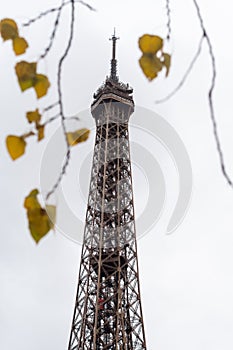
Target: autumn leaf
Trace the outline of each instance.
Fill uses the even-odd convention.
[[[163,64],[166,68],[166,78],[168,75],[170,70],[171,60],[171,55],[164,53],[163,56],[163,60],[164,58]]]
[[[28,44],[27,42],[24,38],[20,37],[17,37],[13,39],[13,48],[16,55],[20,55],[24,53],[25,53],[26,49],[28,48]]]
[[[27,112],[26,116],[28,120],[29,123],[35,122],[39,122],[41,119],[41,114],[40,114],[38,109],[34,110],[36,111],[31,111]]]
[[[56,220],[56,207],[53,205],[46,205],[46,207],[45,208],[51,223],[51,228],[54,228]]]
[[[18,38],[18,28],[16,23],[14,20],[7,18],[0,21],[0,32],[2,37],[4,41],[16,38],[17,36]]]
[[[13,135],[9,135],[6,139],[6,143],[7,149],[12,159],[14,160],[18,158],[24,154],[25,153],[26,143],[23,137],[21,135],[21,137]]]
[[[144,73],[149,80],[152,80],[157,77],[158,73],[162,70],[163,66],[159,58],[158,59],[155,55],[143,54],[139,61],[141,67]]]
[[[70,146],[73,146],[78,144],[79,143],[86,141],[88,139],[90,132],[90,130],[85,128],[81,129],[80,129],[73,132],[69,132],[65,135],[67,135],[67,139]]]
[[[45,75],[39,74],[38,75],[36,71],[37,69],[37,63],[35,62],[30,63],[25,61],[21,61],[16,64],[15,69],[18,80],[21,90],[22,91],[24,91],[28,89],[33,87],[35,90],[38,99],[47,94],[47,91],[50,85],[50,83],[48,79]]]
[[[144,54],[155,54],[160,50],[163,48],[163,39],[157,36],[153,35],[146,34],[139,38],[139,47]]]
[[[38,124],[37,127],[38,135],[37,133],[38,141],[41,141],[44,137],[44,131],[45,125],[42,125]]]
[[[40,192],[36,189],[31,191],[27,197],[26,197],[24,202],[24,206],[27,211],[27,213],[29,228],[31,234],[36,243],[38,243],[54,226],[56,211],[56,206],[46,206],[47,210],[41,207],[37,197]],[[48,214],[47,212],[48,209]]]
[[[19,36],[18,27],[15,21],[7,18],[0,21],[0,32],[2,37],[4,41],[11,40],[12,40],[13,48],[16,55],[20,55],[24,53],[28,47],[28,45],[27,41],[23,38]]]
[[[36,81],[34,86],[37,96],[37,98],[40,98],[47,94],[47,91],[50,86],[50,83],[47,77],[47,76],[41,74],[37,74],[36,77]]]
[[[35,62],[29,63],[25,61],[20,61],[22,62],[18,62],[15,67],[16,74],[18,78],[19,84],[22,91],[24,91],[34,86],[35,82],[36,75],[37,63]]]
[[[139,60],[140,67],[145,75],[150,81],[156,78],[159,72],[164,68],[166,68],[166,77],[168,76],[170,68],[171,60],[171,56],[168,54],[163,52],[163,46],[164,42],[162,38],[153,35],[146,34],[139,38],[139,47],[142,52],[142,56]]]

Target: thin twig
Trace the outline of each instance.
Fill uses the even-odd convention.
[[[194,4],[196,8],[198,17],[199,19],[201,28],[203,32],[203,36],[205,37],[209,50],[209,54],[211,59],[212,69],[212,76],[211,85],[208,94],[209,106],[210,110],[210,114],[213,127],[213,131],[219,156],[222,173],[230,186],[233,187],[233,183],[231,179],[226,170],[222,148],[218,131],[217,120],[216,122],[215,113],[213,99],[213,93],[215,88],[216,80],[216,62],[212,44],[209,36],[206,30],[204,23],[203,18],[201,14],[200,8],[196,0],[193,0]]]
[[[188,77],[192,71],[193,67],[201,53],[203,41],[205,37],[202,35],[201,39],[200,39],[197,51],[194,56],[190,64],[183,77],[175,89],[166,96],[165,97],[155,101],[156,105],[157,104],[163,103],[167,101],[177,93],[182,87],[186,81]]]
[[[76,116],[71,116],[69,117],[65,117],[66,120],[71,120],[80,121],[80,118]]]
[[[48,15],[49,14],[51,14],[60,10],[60,5],[59,7],[53,8],[45,11],[41,13],[37,16],[34,18],[33,18],[22,24],[22,26],[27,27],[39,20]],[[85,2],[80,0],[75,0],[76,4],[77,3],[83,4],[82,5],[87,7],[88,9],[92,11],[96,11],[96,9],[92,7],[92,6]],[[71,3],[71,1],[69,0],[63,4],[63,7]]]
[[[40,55],[39,60],[45,58],[49,52],[53,44],[55,38],[59,23],[63,7],[64,7],[65,0],[62,0],[61,4],[58,10],[56,19],[54,25],[52,33],[50,37],[50,40],[48,45],[45,49],[43,54]]]
[[[81,0],[76,0],[75,2],[79,3],[86,7],[90,10],[96,12],[96,9],[89,4]]]
[[[60,103],[58,101],[54,103],[43,109],[43,113],[44,113],[52,109],[58,105]]]
[[[170,0],[166,0],[166,5],[167,21],[167,40],[169,40],[171,36],[171,13],[170,4]]]
[[[60,117],[60,113],[59,113],[54,116],[48,119],[44,124],[45,125],[49,124],[54,121],[58,119]]]
[[[49,124],[54,121],[61,117],[60,113],[57,114],[48,119],[44,124],[45,125]],[[70,116],[72,117],[65,117],[66,122],[67,121],[71,120],[80,121],[80,118],[75,116]]]
[[[70,147],[67,136],[67,132],[65,123],[66,117],[65,119],[63,104],[62,99],[61,78],[62,69],[64,61],[66,58],[69,52],[71,47],[74,34],[75,11],[75,2],[76,1],[72,0],[70,1],[71,5],[71,17],[70,34],[67,46],[63,55],[60,59],[58,65],[58,74],[57,78],[59,103],[61,122],[62,127],[67,149],[65,161],[62,167],[61,173],[60,173],[56,182],[52,188],[47,194],[46,196],[46,200],[48,200],[51,195],[55,192],[61,182],[64,175],[65,175],[70,158]]]

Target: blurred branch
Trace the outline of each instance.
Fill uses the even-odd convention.
[[[54,25],[52,33],[50,37],[50,40],[48,45],[45,50],[43,54],[40,55],[39,60],[42,59],[44,59],[49,52],[53,44],[58,27],[61,15],[62,9],[64,6],[65,0],[62,0],[60,7],[58,8],[57,15]]]
[[[204,36],[203,34],[199,42],[198,49],[193,58],[189,66],[180,82],[175,89],[166,96],[165,97],[155,101],[156,105],[157,104],[163,103],[167,101],[177,93],[182,87],[186,81],[188,77],[192,71],[193,67],[201,53],[203,41],[204,41]]]
[[[171,13],[170,4],[170,0],[166,0],[166,4],[167,20],[167,40],[169,40],[171,36]]]
[[[60,103],[58,101],[52,104],[47,107],[46,106],[43,110],[43,113],[48,111],[52,109],[58,105]]]
[[[58,99],[59,108],[60,112],[59,113],[61,119],[61,123],[65,140],[66,144],[66,150],[67,148],[65,160],[63,164],[62,169],[60,173],[56,182],[52,188],[47,194],[46,196],[46,200],[48,200],[51,195],[55,192],[62,180],[62,179],[66,172],[69,163],[71,151],[67,136],[67,132],[65,122],[66,118],[64,112],[63,102],[62,98],[61,79],[63,64],[65,60],[69,53],[72,43],[74,34],[75,12],[75,2],[76,1],[72,0],[70,1],[71,9],[71,14],[70,33],[68,43],[64,53],[60,59],[58,65],[58,72],[57,79],[58,89],[58,93],[59,101]]]
[[[55,12],[60,11],[61,7],[61,6],[57,7],[54,8],[50,9],[49,9],[41,13],[37,16],[29,20],[22,25],[25,27],[27,27],[39,20],[46,16]],[[80,0],[75,0],[76,3],[79,3],[86,7],[90,10],[92,11],[96,11],[96,9],[92,7],[92,6],[85,2]],[[65,6],[70,4],[71,2],[71,0],[67,0],[69,1],[64,2],[62,6],[62,9]]]
[[[233,183],[231,179],[226,170],[222,148],[218,131],[217,120],[216,122],[215,113],[213,99],[213,93],[215,88],[216,80],[216,64],[215,55],[214,55],[212,43],[208,34],[205,27],[203,18],[201,14],[200,8],[196,0],[193,0],[195,6],[197,11],[197,13],[204,38],[205,38],[209,49],[209,53],[211,61],[212,67],[212,76],[210,88],[208,94],[209,105],[211,121],[212,121],[213,131],[216,143],[218,153],[222,172],[225,178],[230,186],[233,187]]]

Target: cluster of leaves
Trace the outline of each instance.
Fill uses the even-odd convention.
[[[4,41],[11,40],[13,45],[13,49],[16,55],[20,55],[25,53],[26,49],[28,48],[28,44],[26,40],[22,37],[19,36],[18,26],[14,20],[6,18],[6,19],[1,20],[0,25],[0,29],[1,35]]]
[[[46,205],[45,209],[41,207],[37,197],[39,193],[38,189],[33,189],[25,199],[24,204],[25,209],[27,210],[27,214],[30,232],[36,243],[38,243],[50,230],[54,228],[54,226],[56,215],[56,207],[52,205]]]
[[[166,77],[168,76],[170,68],[171,62],[171,56],[167,53],[163,52],[164,41],[161,37],[154,35],[145,34],[139,38],[139,47],[142,52],[142,55],[139,61],[142,70],[145,75],[150,81],[156,78],[159,72],[164,68],[166,69]]]
[[[27,138],[36,136],[38,142],[44,139],[45,126],[55,120],[61,117],[61,112],[46,121],[42,121],[43,113],[60,105],[62,107],[61,97],[60,100],[52,105],[45,108],[41,112],[37,107],[35,110],[26,112],[26,119],[32,127],[30,131],[22,135],[8,135],[6,138],[6,146],[9,154],[13,161],[25,154],[27,143]],[[37,243],[54,227],[56,207],[46,204],[43,209],[37,198],[39,194],[39,190],[34,190],[25,198],[24,205],[27,211],[28,223],[30,232],[33,238]],[[22,92],[31,88],[35,91],[37,100],[47,95],[49,87],[51,85],[47,76],[37,72],[37,62],[28,62],[24,60],[16,63],[15,68],[15,72],[18,80],[19,86]],[[12,40],[13,50],[17,56],[24,54],[29,46],[27,41],[23,38],[19,36],[19,32],[17,24],[13,19],[6,18],[0,21],[0,34],[3,41]],[[87,140],[89,136],[90,131],[84,128],[71,132],[67,132],[64,126],[64,120],[69,119],[62,115],[62,123],[64,134],[67,144],[68,149],[72,146],[76,145]],[[64,171],[59,175],[59,181],[55,184],[54,189],[56,189],[62,178]],[[54,193],[51,190],[49,194]],[[74,119],[79,119],[74,117]]]

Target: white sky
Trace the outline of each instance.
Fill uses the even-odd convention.
[[[193,197],[189,211],[183,223],[173,235],[166,236],[164,232],[164,221],[163,216],[156,228],[139,241],[140,280],[148,349],[171,350],[231,350],[233,346],[233,244],[232,221],[233,192],[226,184],[220,172],[207,105],[207,91],[211,74],[206,46],[185,87],[174,98],[164,105],[156,106],[153,102],[175,87],[196,49],[200,34],[192,1],[176,0],[172,2],[172,19],[173,35],[171,47],[173,58],[171,75],[166,81],[163,77],[149,84],[138,68],[137,59],[140,55],[137,45],[137,38],[145,33],[165,35],[165,1],[116,1],[102,0],[91,4],[99,10],[96,14],[78,5],[74,45],[64,70],[63,80],[66,114],[71,115],[89,107],[93,93],[108,73],[110,50],[108,39],[115,25],[121,39],[118,50],[119,68],[121,80],[129,83],[134,87],[136,104],[153,110],[161,115],[176,129],[187,148],[192,163],[194,179]],[[52,127],[48,128],[45,141],[38,145],[32,140],[28,146],[27,155],[13,163],[5,150],[5,137],[9,134],[20,134],[27,130],[24,113],[38,106],[44,106],[56,100],[55,83],[47,97],[37,103],[32,92],[20,93],[13,70],[15,59],[9,43],[1,45],[0,63],[1,113],[0,143],[1,191],[1,214],[0,276],[1,280],[0,297],[0,350],[63,350],[67,348],[74,303],[79,265],[80,247],[60,234],[51,234],[36,247],[29,235],[23,204],[24,197],[35,187],[39,187],[40,161],[47,142],[52,135]],[[233,53],[231,42],[233,5],[230,1],[213,2],[209,0],[202,0],[200,3],[214,47],[218,68],[218,77],[215,99],[216,112],[229,173],[233,174],[232,159],[232,84],[233,70],[232,65]],[[36,2],[25,0],[15,1],[9,0],[0,3],[1,18],[12,17],[19,22],[36,15],[43,10],[58,4],[55,0],[43,0]],[[31,46],[25,58],[30,61],[36,59],[47,44],[53,22],[51,16],[21,33],[27,37]],[[64,48],[68,18],[68,7],[65,12],[53,53],[39,67],[39,71],[47,73],[54,83],[58,55]],[[135,204],[140,201],[139,186],[135,182]],[[73,159],[79,160],[77,150]]]

